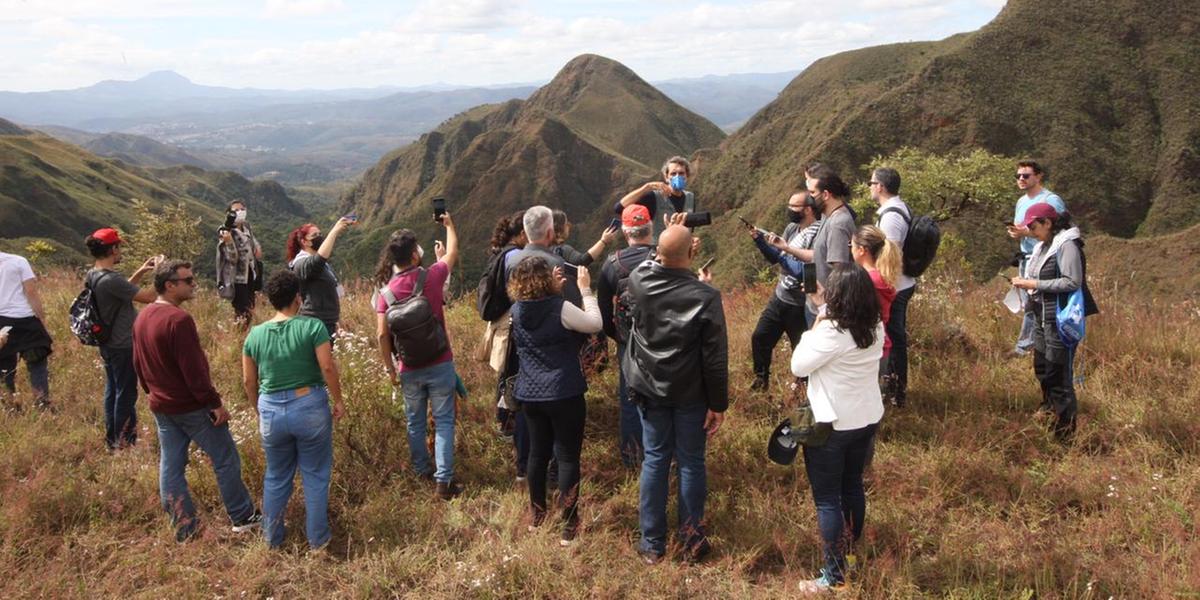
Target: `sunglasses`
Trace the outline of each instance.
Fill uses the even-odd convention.
[[[1021,180],[1025,180],[1029,179],[1035,175],[1034,173],[1017,173],[1015,176],[1016,179]]]
[[[869,184],[870,186],[881,185],[881,183],[877,181],[870,181]]]
[[[191,286],[195,285],[195,276],[191,276],[184,278],[172,278],[167,281],[179,282],[183,282]]]

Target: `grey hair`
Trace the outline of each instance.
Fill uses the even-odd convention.
[[[899,193],[901,182],[901,178],[899,173],[894,168],[882,167],[874,170],[874,178],[878,181],[888,194],[895,195]]]
[[[547,206],[537,205],[526,210],[523,217],[523,224],[525,233],[529,243],[537,244],[542,242],[552,235],[553,231],[553,213]]]
[[[653,227],[652,223],[648,223],[635,227],[622,227],[622,230],[625,236],[632,240],[638,240],[645,239],[651,236]]]
[[[662,167],[661,171],[664,177],[668,175],[670,164],[677,164],[681,165],[685,168],[686,174],[689,178],[691,175],[690,162],[684,156],[673,156],[665,161]]]

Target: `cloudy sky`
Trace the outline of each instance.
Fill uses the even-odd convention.
[[[205,85],[296,89],[420,85],[433,83],[486,84],[548,80],[568,59],[587,51],[619,60],[650,80],[718,74],[799,70],[816,59],[843,50],[898,41],[938,39],[982,26],[998,13],[1005,0],[747,0],[743,1],[521,0],[0,0],[0,90],[29,91],[82,87],[104,79],[134,79],[154,70],[171,69]]]

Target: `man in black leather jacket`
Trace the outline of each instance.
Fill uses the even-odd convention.
[[[680,481],[679,524],[676,535],[690,560],[699,560],[711,550],[703,525],[706,493],[705,441],[720,428],[728,402],[728,365],[726,328],[720,292],[706,283],[712,277],[706,270],[698,277],[689,269],[697,249],[688,228],[674,224],[659,237],[658,262],[644,262],[631,273],[629,286],[636,302],[628,350],[622,360],[630,391],[639,406],[643,429],[644,457],[640,482],[639,517],[642,535],[639,552],[647,563],[657,562],[666,553],[666,507],[671,459],[677,461]]]

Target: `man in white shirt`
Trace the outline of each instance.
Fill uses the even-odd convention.
[[[49,408],[48,357],[52,351],[52,341],[44,326],[44,310],[36,283],[36,277],[27,259],[17,255],[0,252],[0,331],[4,332],[5,342],[0,349],[0,375],[9,396],[15,394],[15,378],[18,358],[23,359],[28,372],[36,406],[41,409]]]
[[[884,372],[892,402],[900,408],[906,401],[908,365],[906,318],[908,305],[915,291],[915,280],[902,272],[896,284],[897,293],[891,305],[886,331],[892,344],[887,365]],[[912,218],[911,211],[899,196],[901,177],[895,169],[884,167],[873,170],[869,185],[872,199],[878,203],[877,224],[889,240],[893,241],[903,250]]]

